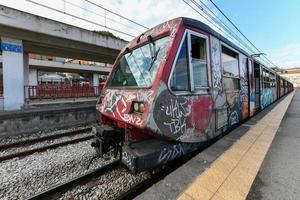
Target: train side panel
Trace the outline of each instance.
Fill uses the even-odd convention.
[[[235,126],[244,120],[249,117],[249,90],[248,65],[248,61],[247,57],[240,53],[236,51],[213,36],[211,36],[211,55],[212,91],[214,103],[215,134],[217,135]]]

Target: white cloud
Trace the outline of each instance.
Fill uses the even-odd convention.
[[[195,18],[211,25],[216,31],[221,32],[219,29],[223,30],[224,28],[218,25],[218,29],[214,26],[184,3],[182,0],[100,0],[89,0],[117,13],[135,21],[149,28],[168,20],[181,16]],[[111,28],[116,29],[134,36],[138,35],[146,29],[121,18],[91,4],[84,0],[65,0],[65,5],[63,0],[32,0],[63,11],[65,9],[66,12],[91,21],[95,22],[104,26],[105,24]],[[108,30],[114,33],[114,34],[127,40],[131,40],[133,38],[105,28],[100,26],[71,17],[39,6],[31,3],[25,0],[0,0],[0,4],[31,13],[52,19],[70,24],[90,30]],[[300,44],[291,44],[268,53],[268,56],[280,66],[288,67],[300,64],[299,57],[300,59]],[[206,3],[207,3],[207,0],[201,0]],[[106,16],[107,20],[103,17]],[[210,6],[211,9],[215,10]],[[198,9],[201,13],[203,12]]]
[[[277,66],[284,68],[295,67],[299,67],[300,65],[300,43],[294,43],[292,44],[288,44],[283,47],[273,50],[268,53],[268,55],[274,62]]]
[[[189,17],[205,21],[201,16],[190,8],[181,0],[153,0],[149,1],[143,0],[117,0],[113,1],[109,0],[91,0],[91,1],[117,13],[135,21],[149,28],[168,20],[182,16]],[[107,26],[135,36],[146,30],[145,28],[139,27],[132,23],[108,12],[106,12],[102,9],[83,0],[66,0],[64,4],[64,0],[54,0],[50,1],[46,0],[32,0],[34,1],[62,11],[75,15],[102,25],[107,25]],[[91,30],[105,30],[105,28],[56,12],[31,3],[25,0],[0,0],[0,4],[15,8],[27,12],[53,19]],[[128,40],[133,38],[122,34],[109,30],[119,36]],[[106,15],[107,19],[105,22],[104,16]]]

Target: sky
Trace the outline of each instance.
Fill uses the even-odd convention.
[[[0,0],[0,4],[45,17],[91,30],[108,30],[120,37],[129,40],[146,30],[143,26],[150,28],[167,20],[182,16],[194,18],[209,24],[218,31],[221,27],[212,24],[188,6],[181,0],[88,0],[135,21],[142,25],[140,26],[102,9],[84,0],[30,0],[65,12],[93,22],[92,23],[63,14],[37,5],[25,0]],[[280,0],[213,0],[224,12],[229,17],[260,51],[266,53],[268,58],[281,68],[296,67],[300,67],[300,0],[290,0],[286,1]],[[219,17],[225,21],[208,0],[201,0]],[[105,26],[121,31],[118,32],[105,28]],[[200,5],[200,0],[196,0]]]

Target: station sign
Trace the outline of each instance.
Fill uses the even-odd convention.
[[[12,52],[21,53],[23,52],[23,48],[22,45],[17,44],[5,43],[1,43],[1,47],[0,45],[2,51],[8,51]]]

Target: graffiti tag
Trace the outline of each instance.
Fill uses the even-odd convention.
[[[229,120],[229,126],[231,126],[235,124],[239,123],[239,116],[237,112],[237,111],[234,110],[234,111],[230,113]]]
[[[158,159],[158,163],[165,163],[176,158],[181,156],[185,154],[185,152],[181,144],[177,145],[174,145],[170,148],[164,148],[161,152]]]
[[[221,73],[220,58],[220,52],[219,43],[217,39],[213,38],[212,43],[212,68],[213,82],[213,86],[216,88],[221,89],[222,87],[222,77]]]
[[[142,102],[150,103],[149,102],[151,97],[153,93],[153,91],[145,91],[147,92],[142,92],[137,94],[137,101]]]
[[[181,133],[185,133],[187,125],[186,124],[186,118],[191,112],[191,105],[188,104],[186,100],[183,102],[178,102],[177,98],[175,101],[172,98],[171,100],[171,104],[168,106],[162,106],[160,110],[165,111],[165,115],[169,117],[170,119],[170,121],[168,122],[164,122],[164,126],[165,125],[169,126],[170,132],[172,132],[174,134]]]
[[[123,95],[114,94],[107,100],[107,104],[105,108],[105,112],[111,114],[115,115],[114,114],[114,111],[118,109],[118,103],[121,102],[123,106],[123,108],[121,112],[121,113],[125,111],[127,106],[127,105],[123,97],[121,96]]]
[[[131,154],[130,154],[125,151],[123,151],[122,154],[122,162],[131,170],[133,170],[134,169],[133,160],[134,159]]]
[[[130,114],[124,114],[123,120],[126,122],[131,123],[138,125],[141,125],[142,123],[142,119],[138,116],[137,116]]]

